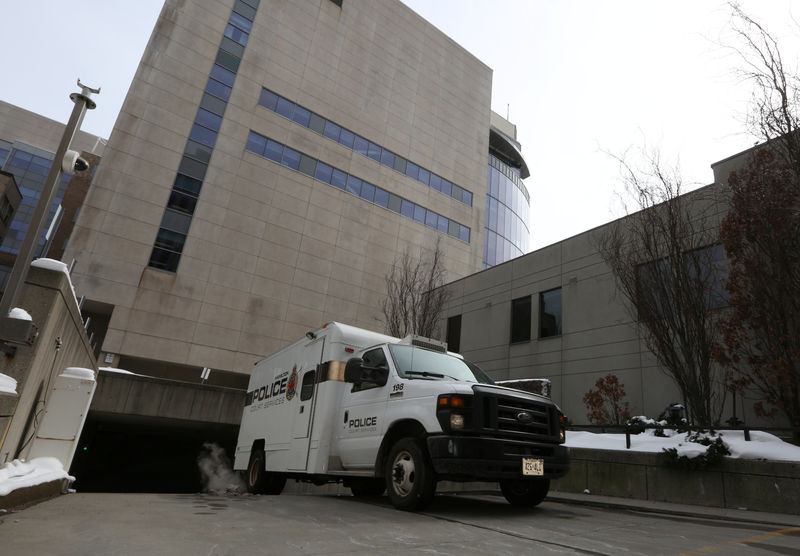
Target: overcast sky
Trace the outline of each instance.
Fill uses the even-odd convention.
[[[722,45],[734,43],[729,29],[730,9],[720,0],[402,0],[493,69],[493,109],[515,123],[532,176],[526,180],[532,203],[532,248],[544,247],[623,215],[617,195],[622,190],[617,163],[606,153],[620,154],[643,145],[659,149],[668,160],[679,161],[685,183],[709,184],[712,180],[710,164],[752,146],[754,139],[745,132],[743,122],[750,91],[733,73],[741,61]],[[108,138],[163,2],[159,0],[30,0],[5,2],[0,11],[0,36],[6,46],[0,90],[0,99],[65,123],[73,107],[68,98],[78,76],[87,86],[102,87],[97,109],[86,114],[83,130]],[[742,7],[781,39],[782,50],[794,69],[800,29],[793,21],[800,10],[800,4],[787,0],[743,0]],[[345,4],[360,5],[371,0],[345,0]]]

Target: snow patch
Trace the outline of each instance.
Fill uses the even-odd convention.
[[[69,367],[64,370],[61,374],[62,377],[74,378],[82,380],[95,381],[95,372],[91,369],[75,367]]]
[[[14,460],[6,464],[0,471],[0,496],[5,496],[17,489],[29,487],[60,479],[67,479],[71,481],[76,480],[66,472],[58,459],[53,457],[39,457],[27,462],[23,460]]]
[[[21,308],[12,308],[9,312],[8,317],[14,319],[21,320],[32,321],[32,317],[27,311]]]
[[[127,370],[111,367],[99,367],[99,370],[105,372],[109,372],[121,374],[135,375],[137,374]]]
[[[77,298],[73,284],[72,284],[69,272],[69,267],[64,263],[57,260],[45,258],[40,258],[35,260],[31,263],[31,267],[35,267],[64,273],[67,278],[77,306],[78,305]]]
[[[773,435],[762,431],[750,431],[751,441],[744,440],[744,431],[720,431],[719,434],[731,452],[730,458],[777,461],[789,461],[800,462],[800,447],[785,442]],[[631,435],[631,446],[630,451],[639,452],[659,453],[668,448],[675,448],[680,456],[694,457],[706,451],[707,447],[699,443],[687,441],[687,434],[665,429],[665,437],[655,436],[654,430],[647,430],[641,434]],[[624,434],[596,433],[581,431],[567,431],[566,447],[626,451],[626,440]]]
[[[18,395],[17,390],[16,392],[17,381],[13,378],[7,375],[0,373],[0,393],[12,394],[13,395]]]

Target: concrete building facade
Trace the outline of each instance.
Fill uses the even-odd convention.
[[[383,329],[380,306],[386,290],[385,277],[399,254],[442,246],[449,279],[465,276],[486,265],[487,227],[493,235],[493,264],[527,249],[529,198],[520,179],[529,174],[520,153],[515,128],[490,110],[492,71],[398,0],[361,2],[250,0],[166,1],[116,123],[64,258],[81,261],[72,276],[79,294],[88,296],[84,311],[108,328],[97,333],[102,345],[102,362],[153,375],[196,381],[204,367],[212,368],[211,383],[242,386],[253,363],[326,321],[336,320],[372,329]],[[493,167],[511,185],[502,189],[491,190]],[[499,200],[490,220],[486,210],[490,197]]]

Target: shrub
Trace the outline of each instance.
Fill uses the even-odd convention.
[[[583,401],[589,411],[587,417],[591,423],[596,425],[621,424],[630,418],[630,403],[622,400],[626,395],[624,384],[620,383],[616,375],[610,374],[598,379],[595,384],[595,389],[591,389],[583,396]]]

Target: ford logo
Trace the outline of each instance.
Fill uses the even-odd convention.
[[[522,412],[517,413],[516,418],[520,423],[527,424],[532,422],[533,420],[533,416],[531,413],[524,411],[520,411]]]

